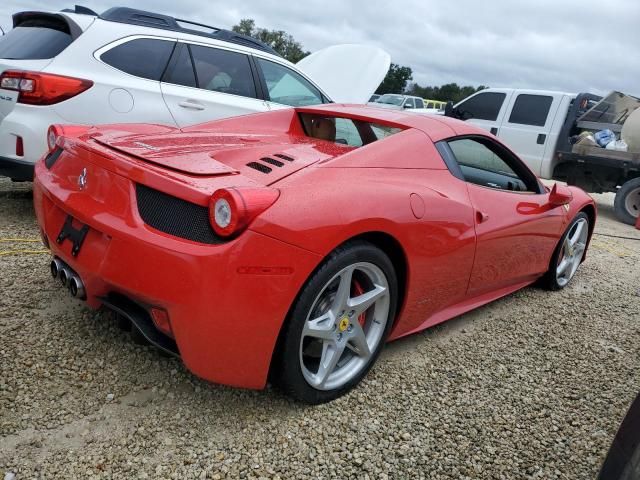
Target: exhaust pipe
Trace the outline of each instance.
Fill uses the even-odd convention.
[[[58,276],[58,277],[61,282],[63,286],[67,287],[68,285],[69,280],[72,274],[70,272],[66,267],[67,266],[63,266],[60,270]]]
[[[77,275],[72,275],[68,281],[69,285],[69,290],[72,296],[79,299],[83,300],[86,298],[86,294],[84,285],[81,279]]]
[[[59,277],[60,272],[64,265],[59,259],[55,258],[51,261],[50,266],[50,270],[53,278],[56,279]]]

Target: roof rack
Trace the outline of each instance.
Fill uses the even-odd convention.
[[[211,38],[222,41],[238,44],[263,51],[280,56],[273,48],[266,44],[249,36],[207,25],[190,21],[178,19],[170,16],[126,7],[114,7],[99,15],[99,18],[103,20],[121,23],[136,25],[191,34]]]

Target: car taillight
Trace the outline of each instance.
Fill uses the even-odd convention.
[[[62,127],[55,125],[51,125],[47,132],[47,143],[49,151],[53,151],[56,147],[57,142],[58,138],[62,136]]]
[[[80,125],[63,125],[55,124],[50,126],[47,132],[47,145],[50,152],[54,150],[57,147],[63,147],[63,141],[61,141],[61,137],[78,137],[87,132],[92,127]]]
[[[272,205],[278,198],[280,193],[277,189],[265,188],[231,188],[216,190],[210,200],[209,214],[212,227],[218,236],[229,237],[238,235],[250,224],[252,220]]]
[[[58,103],[73,97],[87,90],[93,85],[92,81],[83,79],[37,72],[10,70],[4,72],[0,77],[0,88],[19,92],[17,101],[20,103],[34,105],[50,105]]]

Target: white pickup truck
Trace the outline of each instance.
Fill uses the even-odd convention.
[[[490,88],[476,93],[452,107],[448,107],[445,114],[471,122],[497,136],[513,149],[529,166],[534,172],[543,178],[559,180],[578,186],[589,192],[616,192],[615,211],[618,219],[628,224],[635,224],[640,214],[640,152],[624,152],[608,150],[595,146],[586,146],[572,143],[571,139],[582,132],[609,129],[619,135],[624,122],[640,103],[637,99],[615,92],[605,98],[587,93],[573,94],[561,92],[498,88]]]

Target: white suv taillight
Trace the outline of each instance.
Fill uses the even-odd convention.
[[[33,105],[51,105],[64,101],[77,95],[87,90],[93,85],[93,81],[70,77],[37,72],[10,70],[4,72],[0,77],[0,88],[19,92],[18,103]]]

